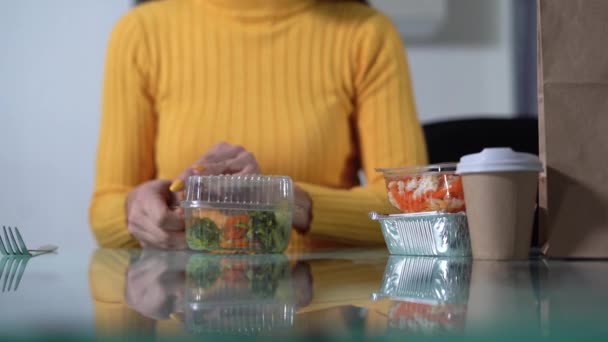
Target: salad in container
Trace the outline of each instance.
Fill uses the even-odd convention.
[[[462,180],[460,176],[455,173],[457,164],[453,163],[437,164],[437,165],[396,168],[381,168],[376,170],[384,174],[389,202],[402,213],[440,212],[453,213],[464,212],[466,208]]]
[[[250,175],[243,176],[221,175],[219,176],[192,176],[187,179],[185,198],[181,205],[185,212],[186,238],[189,249],[214,253],[281,253],[287,248],[291,232],[293,211],[293,185],[290,177]]]

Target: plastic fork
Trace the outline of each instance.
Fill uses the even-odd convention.
[[[4,240],[0,235],[0,251],[3,255],[12,256],[22,256],[27,257],[36,256],[41,254],[50,253],[54,252],[59,247],[51,245],[41,247],[37,249],[33,249],[29,250],[26,246],[21,235],[19,231],[15,226],[14,230],[15,234],[13,234],[13,230],[11,227],[7,227],[3,226]]]

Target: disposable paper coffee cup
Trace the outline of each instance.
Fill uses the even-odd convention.
[[[543,169],[537,156],[524,153],[518,153],[508,148],[493,148],[484,150],[480,153],[462,157],[456,172],[462,175],[473,259],[502,260],[524,259],[528,258],[531,241],[539,172]]]

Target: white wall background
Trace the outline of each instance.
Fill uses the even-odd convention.
[[[56,0],[52,1],[21,0],[2,2],[0,13],[0,143],[0,225],[17,225],[31,246],[54,242],[64,248],[94,245],[87,223],[87,211],[92,185],[97,132],[99,121],[100,94],[105,45],[112,26],[119,16],[129,8],[131,0]]]
[[[467,117],[480,115],[500,117],[515,115],[515,56],[513,46],[513,21],[512,17],[514,1],[510,0],[447,0],[447,17],[441,29],[428,40],[420,41],[414,36],[404,35],[410,63],[419,115],[423,123],[445,119],[449,117]],[[405,24],[396,19],[397,25],[405,27]]]
[[[0,225],[18,225],[31,245],[57,243],[62,249],[89,248],[94,245],[87,223],[87,211],[93,184],[94,163],[99,115],[103,59],[106,42],[112,25],[130,6],[130,0],[21,0],[2,2],[0,13],[0,166]],[[513,65],[511,35],[510,0],[449,0],[446,23],[430,40],[421,41],[405,35],[409,54],[419,112],[423,123],[455,115],[484,113],[497,116],[507,115],[513,111]]]

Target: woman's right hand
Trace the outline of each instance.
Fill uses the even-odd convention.
[[[126,207],[128,230],[140,243],[143,248],[148,247],[166,249],[185,249],[186,245],[184,227],[184,220],[180,209],[171,209],[177,202],[175,195],[169,190],[170,180],[154,180],[142,184],[137,187],[128,194],[126,202]]]

